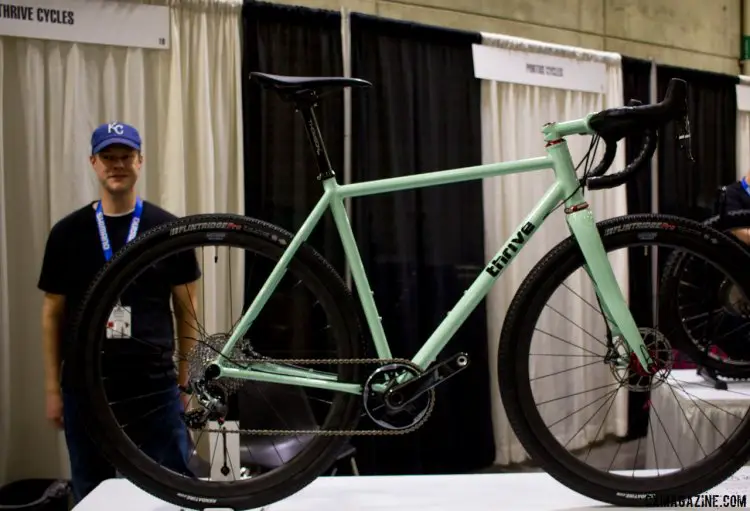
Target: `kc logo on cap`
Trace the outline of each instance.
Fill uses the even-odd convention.
[[[97,154],[105,148],[114,144],[119,144],[127,146],[140,151],[142,142],[140,135],[137,129],[131,125],[119,122],[110,122],[102,124],[95,129],[91,137],[92,155]]]

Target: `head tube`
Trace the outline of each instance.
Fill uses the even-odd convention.
[[[589,120],[594,113],[590,113],[583,118],[574,120],[546,124],[542,131],[545,136],[545,140],[550,141],[560,139],[572,135],[589,135],[594,133],[589,126]]]

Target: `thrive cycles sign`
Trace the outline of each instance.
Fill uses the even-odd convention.
[[[0,0],[0,36],[11,36],[25,38],[145,48],[169,49],[170,14],[169,7],[163,6],[145,5],[114,0]]]

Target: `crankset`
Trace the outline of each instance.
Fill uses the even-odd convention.
[[[391,411],[400,411],[415,401],[424,394],[468,367],[469,359],[465,353],[459,353],[447,360],[435,365],[424,372],[409,379],[405,383],[394,384],[386,391],[383,400],[386,407]]]

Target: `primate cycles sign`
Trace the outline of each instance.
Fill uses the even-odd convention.
[[[43,23],[52,24],[71,25],[75,25],[75,15],[74,11],[51,8],[35,7],[31,6],[15,5],[7,3],[0,3],[0,18],[27,21],[33,23]]]

